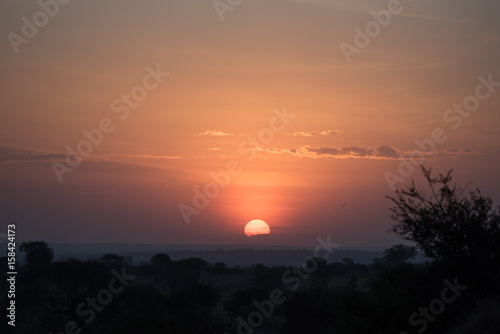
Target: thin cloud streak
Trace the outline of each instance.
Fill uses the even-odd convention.
[[[237,134],[227,133],[222,131],[216,130],[207,130],[201,133],[195,134],[195,136],[244,136],[241,134]]]
[[[0,158],[0,162],[5,164],[10,163],[51,163],[55,161],[64,161],[68,158],[75,160],[76,156],[67,154],[49,153],[42,153],[36,152],[24,153],[16,152]],[[85,161],[112,161],[120,159],[118,158],[137,159],[165,159],[170,160],[181,159],[182,157],[178,156],[138,154],[138,155],[117,153],[118,154],[98,155],[92,155],[84,158]]]
[[[307,137],[328,136],[329,136],[337,134],[342,134],[342,132],[338,130],[324,130],[322,131],[310,131],[308,132],[302,131],[290,133],[286,133],[286,135],[292,136]]]

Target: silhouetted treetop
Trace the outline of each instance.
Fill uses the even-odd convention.
[[[54,257],[54,253],[52,248],[49,248],[47,243],[43,241],[27,241],[29,242],[24,242],[20,245],[19,250],[26,253],[25,260],[26,264],[31,265],[45,265],[51,263]]]
[[[171,262],[170,256],[166,254],[162,253],[157,253],[159,254],[154,255],[150,260],[151,263],[157,265],[163,265],[167,264]]]

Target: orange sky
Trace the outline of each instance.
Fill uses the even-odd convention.
[[[458,183],[470,182],[500,200],[498,171],[500,134],[500,85],[485,86],[484,81],[500,82],[500,5],[491,1],[401,1],[389,23],[371,38],[368,46],[356,47],[356,26],[365,32],[366,25],[390,10],[391,1],[289,0],[246,0],[220,17],[211,1],[114,1],[98,2],[73,1],[58,5],[57,11],[30,39],[23,36],[24,24],[44,17],[39,3],[10,1],[0,3],[1,57],[0,126],[0,196],[3,223],[18,221],[21,239],[67,242],[148,242],[310,245],[319,236],[330,235],[343,246],[386,246],[402,240],[385,232],[390,227],[387,174],[401,176],[397,169],[418,148],[414,142],[431,138],[435,128],[443,130],[432,154],[423,153],[425,164],[440,172],[455,168]],[[203,209],[193,207],[193,196],[212,180],[210,173],[225,171],[230,160],[241,168]],[[68,173],[67,147],[77,151],[86,138],[82,131],[100,129],[88,156]],[[251,219],[263,219],[272,227],[268,238],[247,239],[242,229]],[[479,101],[473,112],[448,112],[456,104],[471,103]],[[187,205],[200,212],[189,216],[189,225],[178,206]],[[341,48],[342,42],[358,49],[347,58]],[[294,118],[274,120],[285,111]],[[57,176],[53,167],[67,168]]]

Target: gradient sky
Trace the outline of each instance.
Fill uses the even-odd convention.
[[[426,155],[424,164],[439,173],[454,168],[457,182],[463,185],[469,181],[500,203],[499,155],[500,87],[495,88],[467,118],[460,117],[460,124],[443,119],[446,111],[475,93],[479,75],[500,83],[500,2],[484,0],[401,1],[398,14],[391,15],[391,21],[347,62],[340,46],[343,42],[355,46],[355,27],[362,29],[375,18],[369,12],[386,10],[390,1],[290,0],[245,0],[220,18],[211,1],[180,0],[112,1],[72,1],[62,6],[34,36],[13,48],[12,33],[22,36],[23,19],[43,19],[36,1],[4,1],[0,3],[1,58],[0,95],[0,203],[2,223],[18,223],[18,240],[44,240],[50,242],[120,242],[147,243],[313,245],[317,237],[331,235],[333,241],[347,247],[389,246],[402,240],[386,232],[392,224],[387,196],[393,194],[386,180],[386,171],[397,175],[399,165],[418,148],[414,141],[430,138],[434,129],[441,128],[447,138]],[[242,171],[186,225],[178,205],[192,205],[194,189],[202,190],[211,179],[209,172],[225,171],[228,161],[237,161]],[[54,162],[65,164],[67,145],[74,149],[85,137],[81,131],[98,128],[102,119],[110,119],[114,128],[71,173],[65,173],[60,183],[53,169]],[[127,116],[115,109],[126,105],[118,100],[142,83],[150,68],[169,73]],[[248,144],[248,138],[268,127],[277,110],[295,115],[268,143]],[[253,219],[264,219],[271,227],[270,237],[246,238],[243,233],[244,224]],[[251,153],[258,157],[248,162]]]

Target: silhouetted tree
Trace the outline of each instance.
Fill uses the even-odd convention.
[[[41,274],[33,275],[31,270],[19,275],[18,283],[20,288],[16,293],[16,298],[23,307],[25,321],[30,324],[43,324],[58,333],[70,319],[80,320],[76,313],[77,305],[84,302],[88,296],[96,296],[97,292],[107,286],[110,279],[108,270],[104,264],[95,260],[84,261],[72,259],[61,262],[53,262]]]
[[[51,263],[54,257],[54,253],[52,248],[49,248],[47,243],[43,241],[27,241],[29,242],[24,242],[20,245],[19,250],[26,253],[25,259],[26,265],[45,265]]]
[[[427,194],[416,186],[414,181],[405,189],[396,191],[396,197],[387,196],[396,205],[391,208],[392,214],[392,219],[399,222],[389,230],[407,239],[415,242],[425,253],[429,257],[439,262],[465,263],[478,263],[486,261],[485,265],[500,264],[500,216],[497,210],[493,210],[491,198],[482,194],[479,189],[468,192],[468,196],[463,195],[466,189],[461,189],[451,184],[452,178],[452,170],[433,178],[431,174],[432,170],[421,167],[431,194]]]
[[[151,263],[155,265],[165,265],[171,262],[170,261],[170,256],[166,254],[162,253],[157,253],[159,254],[154,255],[150,260]]]
[[[396,205],[391,208],[393,220],[399,222],[392,227],[391,231],[402,236],[406,239],[413,241],[424,251],[426,256],[434,260],[432,270],[436,271],[435,276],[456,275],[469,287],[467,292],[478,298],[482,298],[487,295],[500,297],[500,215],[498,211],[493,209],[491,198],[482,194],[479,189],[471,190],[464,196],[466,189],[461,189],[451,184],[452,178],[452,171],[433,177],[430,169],[422,168],[429,191],[425,192],[416,186],[413,180],[410,186],[402,190],[398,190],[395,197],[388,197]]]

